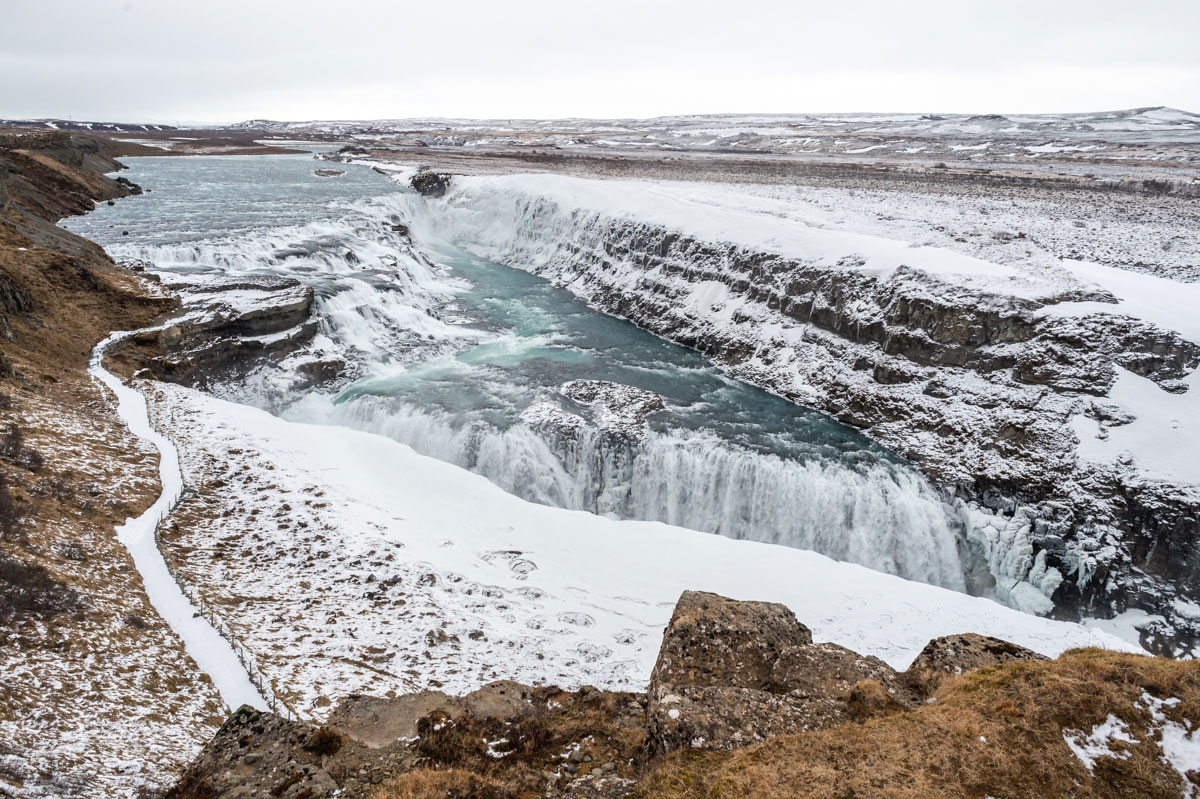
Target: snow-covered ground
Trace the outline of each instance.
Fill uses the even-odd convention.
[[[830,224],[818,216],[803,197],[771,196],[755,186],[731,187],[685,182],[600,180],[560,175],[524,175],[461,177],[455,180],[448,201],[449,209],[479,221],[463,239],[482,251],[498,252],[513,239],[509,227],[526,203],[543,203],[569,213],[585,213],[606,220],[664,227],[704,242],[730,244],[826,267],[861,271],[887,281],[902,266],[914,267],[965,288],[1034,299],[1050,298],[1084,287],[1064,268],[1041,261],[1035,269],[981,258],[947,246],[928,246],[924,242],[895,235],[891,226],[869,218],[856,224]],[[568,231],[547,231],[560,235]]]
[[[188,654],[210,678],[229,712],[247,704],[264,710],[268,705],[253,684],[232,647],[204,618],[172,577],[155,541],[157,525],[178,500],[183,488],[182,476],[176,449],[167,437],[152,428],[144,397],[106,369],[103,364],[104,352],[127,334],[115,333],[94,347],[88,371],[117,397],[117,414],[133,434],[150,443],[158,450],[160,495],[146,510],[116,528],[117,537],[129,552],[142,579],[143,587],[154,608],[183,642]]]
[[[478,120],[458,119],[355,120],[276,122],[257,119],[238,126],[284,138],[321,135],[367,144],[378,142],[472,151],[529,150],[533,148],[579,152],[654,152],[717,155],[773,153],[814,160],[871,160],[978,163],[1001,162],[1029,169],[1070,167],[1072,161],[1106,170],[1115,161],[1137,161],[1121,168],[1125,172],[1150,166],[1149,161],[1186,163],[1200,137],[1200,115],[1176,109],[1159,107],[1095,113],[1026,115],[977,115],[912,113],[882,114],[703,115],[634,119]]]
[[[320,718],[337,698],[351,692],[381,694],[433,687],[462,692],[493,679],[624,688],[644,687],[658,650],[662,630],[681,591],[700,588],[737,598],[784,602],[822,639],[836,642],[903,668],[932,637],[963,632],[990,634],[1052,655],[1073,647],[1094,645],[1136,652],[1136,647],[1097,629],[1025,615],[991,601],[904,580],[801,550],[724,538],[654,523],[621,521],[528,503],[465,470],[418,454],[389,438],[340,428],[295,423],[175,385],[145,384],[156,426],[169,432],[181,452],[185,481],[198,490],[168,521],[167,550],[270,677],[276,692],[303,716]]]
[[[143,588],[143,581],[114,533],[114,526],[141,512],[158,493],[155,448],[128,431],[107,394],[82,376],[77,383],[60,382],[56,393],[40,391],[18,407],[27,443],[45,456],[49,478],[67,465],[87,489],[61,512],[54,507],[28,530],[41,555],[74,598],[61,613],[6,616],[0,646],[0,797],[19,799],[136,799],[167,787],[224,719],[220,698],[205,674],[188,655],[172,629],[158,617]]]

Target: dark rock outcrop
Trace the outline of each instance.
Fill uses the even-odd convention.
[[[624,516],[630,515],[631,476],[640,445],[648,431],[647,417],[664,407],[662,397],[653,392],[624,384],[597,380],[574,380],[563,384],[558,391],[568,402],[549,400],[535,403],[521,413],[520,419],[549,444],[567,469],[573,473],[583,472],[592,475],[588,488],[591,508]]]
[[[322,756],[304,747],[315,732],[309,725],[284,719],[274,714],[261,712],[244,705],[231,715],[207,746],[201,756],[167,794],[168,799],[188,799],[219,796],[258,797],[277,799],[320,799],[336,795],[339,785],[321,765]]]
[[[188,306],[181,317],[161,327],[141,331],[115,347],[110,357],[116,362],[128,362],[127,371],[147,370],[156,379],[202,387],[214,381],[229,381],[263,364],[278,361],[310,342],[318,327],[311,317],[314,294],[312,288],[290,278],[270,275],[208,282],[187,293]],[[310,365],[301,373],[315,383],[335,379],[340,372],[339,362],[327,361]]]
[[[665,408],[662,397],[650,391],[623,384],[597,380],[573,380],[562,385],[560,389],[563,396],[594,411],[596,424],[607,431],[623,431],[638,438],[648,415]]]
[[[668,625],[648,690],[647,743],[652,752],[663,753],[678,749],[728,749],[749,745],[777,735],[820,729],[912,705],[916,700],[894,670],[876,658],[862,656],[834,644],[813,644],[810,631],[785,606],[771,603],[739,602],[703,592],[684,592]]]
[[[424,197],[435,198],[444,196],[450,185],[451,175],[447,173],[440,173],[424,168],[417,172],[410,180],[411,187]]]

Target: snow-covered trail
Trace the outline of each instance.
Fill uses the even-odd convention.
[[[182,493],[183,483],[177,450],[167,437],[154,430],[150,422],[145,398],[106,369],[103,364],[104,353],[110,345],[132,334],[128,332],[115,332],[93,348],[89,363],[89,373],[110,389],[118,400],[117,413],[133,434],[153,444],[159,452],[159,474],[162,490],[155,502],[139,516],[130,518],[115,528],[120,541],[131,554],[151,604],[182,640],[188,653],[202,670],[209,675],[223,702],[232,710],[246,704],[266,711],[268,704],[254,685],[231,645],[199,612],[172,577],[155,541],[155,530],[160,519],[171,509]]]

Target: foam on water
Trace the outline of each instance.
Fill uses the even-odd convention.
[[[964,583],[955,518],[941,496],[918,473],[885,460],[855,464],[824,456],[798,460],[755,452],[730,444],[709,431],[653,431],[633,443],[591,429],[569,439],[547,436],[520,422],[503,429],[488,421],[484,413],[465,423],[456,415],[422,408],[396,397],[360,396],[334,405],[327,396],[311,395],[290,407],[285,416],[296,421],[331,423],[382,434],[409,445],[419,452],[472,469],[520,497],[547,505],[666,523],[728,536],[808,549],[907,578],[962,590]]]
[[[201,282],[211,276],[270,274],[292,276],[314,287],[321,330],[314,348],[346,361],[360,379],[335,391],[309,389],[297,395],[284,380],[267,389],[254,380],[225,392],[297,420],[352,427],[387,435],[419,451],[476,471],[514,494],[542,504],[669,523],[729,536],[805,548],[908,578],[963,590],[962,525],[953,507],[913,467],[841,424],[721,375],[698,355],[593,310],[544,280],[464,252],[482,241],[490,252],[530,253],[532,232],[524,230],[518,247],[502,247],[511,217],[485,208],[459,208],[451,223],[437,223],[425,201],[351,166],[348,182],[309,177],[313,163],[301,157],[230,161],[219,159],[133,159],[132,180],[155,189],[154,194],[101,209],[71,227],[104,243],[112,255],[150,261],[168,285]],[[645,435],[617,437],[588,424],[587,412],[559,394],[561,384],[581,377],[623,383],[658,393],[667,407],[648,417]],[[543,402],[583,422],[569,437],[526,423],[521,415]],[[566,237],[570,230],[560,227],[544,231],[546,236]],[[188,206],[204,208],[199,224]]]

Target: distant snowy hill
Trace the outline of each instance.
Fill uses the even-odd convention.
[[[803,141],[804,135],[885,135],[959,138],[989,136],[1005,139],[1060,137],[1075,139],[1120,140],[1148,137],[1190,141],[1200,140],[1200,114],[1164,107],[1150,107],[1101,113],[981,115],[921,113],[903,114],[865,113],[841,114],[700,115],[637,119],[479,120],[475,119],[433,118],[278,122],[269,120],[251,120],[232,127],[284,134],[318,133],[343,136],[397,134],[447,134],[461,136],[465,141],[509,136],[515,144],[522,134],[540,134],[547,145],[610,141],[627,144],[635,142],[686,147],[713,147],[752,140],[785,148],[798,144],[817,144]],[[586,142],[573,142],[573,137],[584,137]]]

